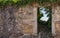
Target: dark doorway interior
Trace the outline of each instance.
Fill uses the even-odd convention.
[[[52,22],[51,24],[52,20],[52,11],[51,7],[41,7],[36,10],[38,10],[37,14],[37,18],[38,28],[38,33],[42,31],[47,32],[51,32],[51,26]]]

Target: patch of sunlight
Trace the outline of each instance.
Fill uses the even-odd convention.
[[[42,7],[42,8],[40,8],[40,14],[43,14],[43,16],[40,18],[40,20],[45,21],[47,22],[48,21],[49,17],[46,16],[48,15],[49,13],[47,13],[47,11],[45,10],[45,8]],[[47,14],[46,13],[47,13]]]

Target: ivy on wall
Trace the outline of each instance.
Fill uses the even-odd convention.
[[[60,2],[60,0],[0,0],[0,6],[7,5],[15,5],[13,4],[21,5],[25,5],[30,4],[34,2],[36,2],[40,4],[46,3],[49,2]]]

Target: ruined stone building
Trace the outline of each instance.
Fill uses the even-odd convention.
[[[37,25],[38,27],[37,22],[37,9],[41,7],[43,7],[37,4],[33,4],[33,6],[29,5],[28,5],[24,7],[19,7],[11,6],[7,6],[3,9],[4,8],[0,8],[0,37],[3,38],[9,38],[7,37],[12,38],[17,38],[18,36],[27,35],[37,35]],[[60,37],[60,6],[58,5],[50,5],[48,4],[47,6],[52,8],[52,27],[51,25],[52,29],[52,34],[53,36],[57,36]]]

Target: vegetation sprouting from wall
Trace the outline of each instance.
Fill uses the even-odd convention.
[[[38,3],[39,4],[44,4],[49,3],[60,2],[60,0],[0,0],[0,6],[9,5],[15,5],[16,4],[21,6],[33,3],[34,2]]]

